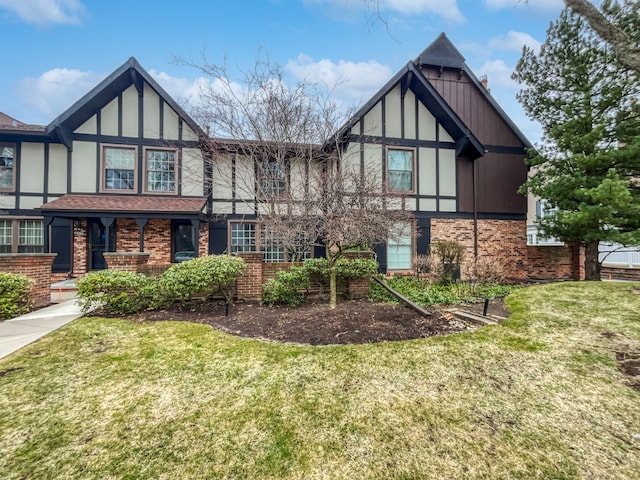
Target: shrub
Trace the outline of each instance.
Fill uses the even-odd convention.
[[[30,294],[33,283],[33,281],[24,275],[2,272],[0,272],[0,319],[6,319],[14,317],[28,311],[30,306]]]
[[[223,254],[219,255],[211,255],[200,257],[173,265],[160,276],[160,282],[164,293],[170,301],[188,301],[201,294],[206,298],[218,292],[222,293],[227,301],[231,301],[234,282],[246,271],[246,262],[240,257]]]
[[[465,251],[464,245],[454,241],[439,241],[431,245],[431,252],[436,255],[440,262],[442,268],[442,272],[440,277],[440,281],[446,284],[451,283],[455,280],[459,279],[460,275],[460,267]]]
[[[497,259],[492,257],[479,257],[470,267],[470,277],[474,279],[477,282],[483,284],[500,284],[505,282],[506,276],[504,263]]]
[[[336,273],[339,278],[360,278],[369,277],[377,273],[378,269],[378,263],[374,259],[366,258],[357,258],[353,259],[339,258],[336,263]]]
[[[378,269],[378,263],[374,259],[364,258],[346,259],[348,258],[339,258],[336,263],[336,273],[339,278],[347,279],[348,278],[359,278],[368,277],[377,273]],[[329,278],[328,262],[326,258],[314,258],[304,260],[303,267],[310,275],[315,274],[325,279]]]
[[[293,307],[300,305],[304,301],[305,295],[300,291],[308,289],[309,285],[309,271],[303,267],[297,266],[292,266],[288,271],[284,270],[278,271],[274,279],[270,279],[262,286],[262,302],[271,307],[276,304],[287,304]]]
[[[151,277],[141,274],[116,270],[101,270],[103,271],[92,272],[77,281],[77,293],[82,309],[86,312],[93,304],[100,303],[106,312],[116,314],[134,313],[147,309],[158,308],[166,303],[161,291],[159,282],[155,277]]]
[[[442,277],[442,265],[434,255],[429,255],[421,254],[416,256],[414,262],[414,269],[415,275],[418,279],[436,281]]]

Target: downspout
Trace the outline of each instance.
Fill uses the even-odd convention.
[[[474,242],[474,259],[477,260],[478,258],[478,206],[477,208],[478,201],[477,194],[478,196],[477,179],[477,160],[479,159],[474,159],[473,162],[472,174],[473,186],[473,220]]]

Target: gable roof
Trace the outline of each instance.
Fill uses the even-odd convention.
[[[438,121],[449,133],[456,143],[456,154],[466,150],[472,159],[481,157],[484,153],[484,148],[481,143],[469,129],[413,62],[409,62],[376,93],[371,99],[360,108],[342,130],[343,136],[348,134],[349,130],[387,94],[400,82],[403,94],[409,88],[413,91],[417,98],[423,102]]]
[[[464,72],[485,98],[526,147],[531,148],[532,144],[504,111],[466,64],[465,59],[459,51],[443,32],[415,59],[414,64],[419,68],[423,66],[432,66],[459,70]]]
[[[64,143],[67,136],[116,97],[120,93],[132,85],[141,93],[144,81],[200,136],[207,136],[201,128],[153,78],[138,62],[134,57],[130,57],[128,60],[65,111],[46,126],[47,134],[57,134]]]

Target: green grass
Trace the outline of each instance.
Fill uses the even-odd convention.
[[[615,351],[640,349],[640,296],[631,292],[629,283],[566,283],[520,289],[507,298],[514,317],[502,324],[452,336],[420,340],[353,346],[304,347],[236,338],[202,325],[172,322],[136,323],[118,319],[84,318],[0,362],[0,479],[39,478],[160,478],[415,479],[419,478],[554,479],[587,478],[625,479],[640,478],[640,394],[628,387],[615,365]]]

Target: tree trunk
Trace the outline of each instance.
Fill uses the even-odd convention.
[[[598,258],[599,256],[599,241],[593,241],[585,244],[585,280],[597,281],[601,280],[601,265]]]
[[[337,277],[336,273],[335,264],[329,267],[330,292],[329,305],[329,309],[335,309],[337,304]]]

